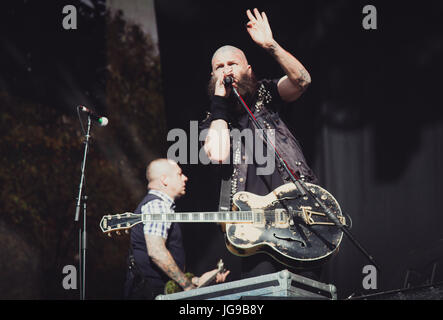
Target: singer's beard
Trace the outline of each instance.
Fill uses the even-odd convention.
[[[250,76],[246,73],[242,74],[239,78],[237,84],[237,91],[244,101],[249,103],[254,96],[258,87],[258,83],[255,76],[252,71]],[[208,94],[211,98],[214,94],[215,90],[216,78],[212,76],[208,84]],[[231,91],[230,99],[236,100],[236,109],[242,109],[240,104],[235,98]]]

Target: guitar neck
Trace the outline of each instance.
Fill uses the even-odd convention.
[[[289,215],[292,214],[305,220],[309,224],[331,224],[323,222],[315,222],[311,217],[312,214],[317,215],[325,215],[311,211],[304,212],[300,211],[292,210],[290,214],[285,210],[281,209],[268,210],[258,209],[253,209],[253,211],[232,211],[210,212],[180,212],[156,214],[152,213],[135,214],[129,212],[121,214],[103,216],[100,225],[102,231],[108,233],[112,231],[119,230],[128,229],[139,223],[156,222],[199,223],[245,223],[262,224],[271,221],[277,223],[287,223]]]
[[[221,270],[215,270],[211,276],[212,277],[210,277],[205,281],[198,285],[198,289],[199,288],[205,287],[209,285],[213,282],[217,275],[220,271]]]
[[[140,222],[149,222],[153,221],[164,222],[195,223],[201,222],[212,223],[261,223],[270,218],[275,221],[284,221],[287,219],[288,215],[287,211],[278,209],[274,210],[269,210],[255,209],[252,211],[232,211],[210,212],[193,212],[171,213],[155,214],[151,213],[141,214]],[[301,217],[302,211],[291,210],[291,213]]]
[[[225,212],[189,212],[177,213],[155,214],[148,213],[146,214],[141,214],[141,221],[146,222],[151,221],[174,222],[186,223],[187,222],[194,223],[198,222],[217,223],[231,223],[236,222],[251,223],[255,221],[262,219],[262,214],[251,211],[227,211]]]

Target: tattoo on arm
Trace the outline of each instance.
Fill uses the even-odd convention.
[[[274,56],[275,56],[276,51],[278,46],[277,45],[276,43],[272,43],[267,49],[270,54]]]
[[[310,77],[306,69],[302,67],[297,69],[300,74],[300,76],[297,80],[297,85],[299,86],[302,91],[306,90],[307,86],[310,82]]]
[[[170,278],[174,280],[183,288],[185,288],[192,284],[191,281],[184,274],[177,265],[174,260],[172,256],[168,250],[165,245],[165,241],[162,237],[158,236],[149,235],[145,235],[145,237],[149,255],[156,265],[166,273]]]
[[[267,49],[270,54],[277,60],[284,70],[285,72],[292,81],[299,89],[302,92],[306,90],[311,81],[311,77],[307,71],[296,58],[283,49],[274,41]]]

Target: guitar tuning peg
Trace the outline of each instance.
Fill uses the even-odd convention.
[[[121,235],[120,231],[116,231],[117,236],[118,235]]]
[[[129,234],[129,230],[127,229],[125,229],[125,233],[128,234]]]
[[[111,233],[107,233],[108,237],[110,237],[111,239],[112,235]]]

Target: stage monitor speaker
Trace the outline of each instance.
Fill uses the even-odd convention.
[[[410,288],[394,290],[378,293],[356,297],[354,297],[350,300],[443,300],[443,283],[438,283],[436,284]]]
[[[261,276],[235,281],[223,283],[207,287],[166,295],[158,295],[155,300],[243,300],[252,299],[256,300],[305,299],[310,299],[333,300],[337,299],[336,287],[334,285],[321,283],[305,277],[291,273],[287,270]]]

